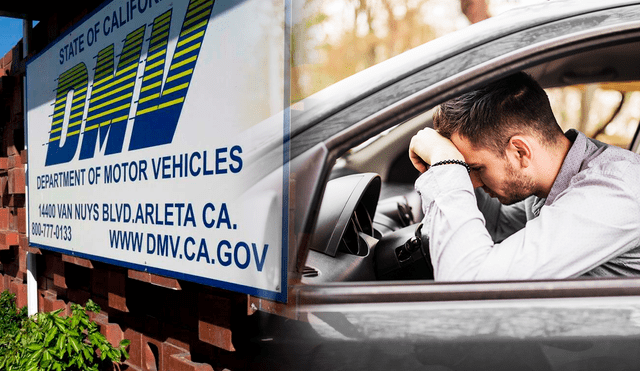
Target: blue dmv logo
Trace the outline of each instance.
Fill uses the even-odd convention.
[[[133,121],[133,125],[128,150],[142,149],[171,143],[173,138],[213,7],[214,0],[190,0],[166,78],[163,81],[172,14],[171,9],[156,17],[153,22],[135,116],[129,117],[144,39],[147,25],[141,26],[126,36],[116,69],[114,69],[114,44],[101,49],[96,56],[95,73],[90,96],[87,96],[89,79],[88,69],[84,63],[80,63],[59,75],[45,166],[67,163],[75,158],[80,146],[78,160],[93,158],[97,149],[105,155],[121,153],[123,149],[126,129],[129,121]],[[63,129],[66,116],[68,120],[66,134]],[[88,107],[86,119],[83,114],[88,100]]]

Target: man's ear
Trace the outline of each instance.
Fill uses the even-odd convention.
[[[532,144],[529,138],[520,135],[516,135],[511,137],[507,148],[507,153],[511,155],[513,159],[520,163],[521,167],[525,168],[531,165],[532,159]]]

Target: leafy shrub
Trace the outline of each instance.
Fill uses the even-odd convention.
[[[27,307],[24,307],[18,311],[15,301],[15,295],[5,289],[0,295],[0,354],[4,354],[11,345],[20,329],[24,320],[27,318]]]
[[[87,310],[98,313],[101,308],[90,299],[86,304],[86,308],[76,304],[71,305],[72,312],[71,316],[59,316],[62,309],[47,313],[37,313],[30,317],[26,317],[22,310],[15,312],[19,325],[17,329],[7,325],[10,331],[14,331],[12,338],[4,347],[0,342],[0,369],[10,371],[46,371],[87,370],[96,371],[104,369],[109,369],[111,365],[117,365],[124,359],[130,358],[125,348],[129,345],[130,340],[122,340],[118,347],[113,347],[98,330],[98,325],[89,319]],[[7,305],[10,314],[12,305]],[[3,312],[0,319],[6,318]],[[0,305],[4,304],[0,296]]]

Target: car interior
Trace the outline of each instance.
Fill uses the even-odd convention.
[[[419,129],[432,125],[432,109],[385,131],[349,150],[336,161],[327,184],[303,273],[302,284],[322,284],[334,282],[394,280],[433,280],[433,273],[428,250],[428,237],[421,234],[422,211],[420,197],[412,186],[419,174],[412,166],[407,151],[411,138]],[[635,133],[624,139],[625,144],[615,143],[636,151],[638,146],[636,142],[639,114],[624,100],[632,92],[640,90],[639,74],[640,54],[633,52],[640,47],[640,41],[627,39],[575,53],[552,56],[528,66],[525,71],[531,75],[549,92],[566,87],[572,87],[581,91],[592,91],[596,89],[618,92],[621,101],[602,108],[597,100],[584,98],[580,104],[588,106],[586,112],[598,112],[610,118],[586,135],[596,135],[605,142],[605,128],[626,110],[633,111],[623,124],[628,132]]]

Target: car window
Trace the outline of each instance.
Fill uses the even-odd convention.
[[[546,90],[549,96],[554,113],[561,127],[565,130],[576,129],[603,142],[628,149],[640,122],[640,82],[625,82],[623,83],[606,83],[578,85],[560,88],[551,88]]]

